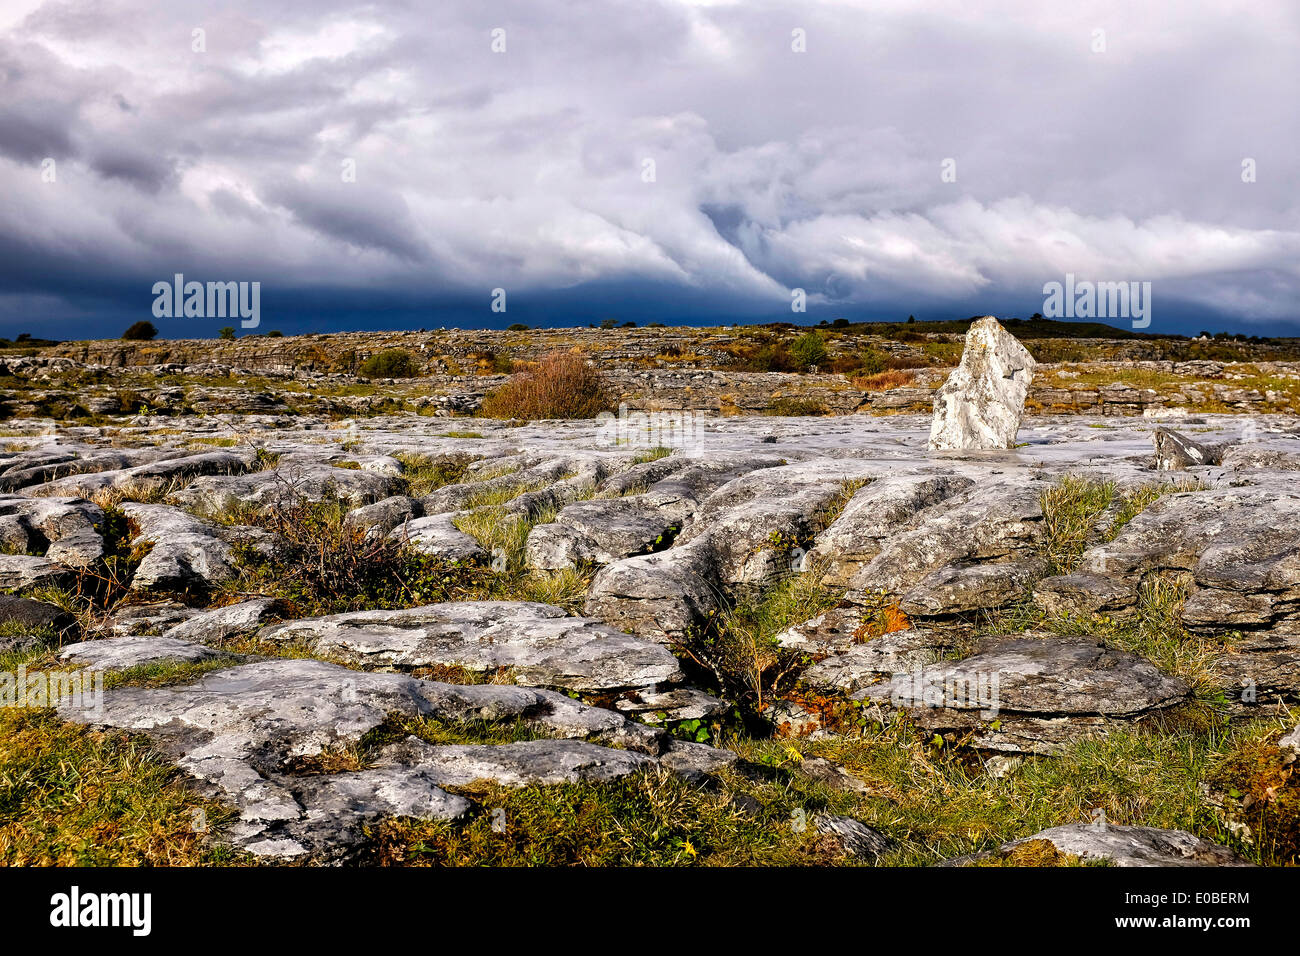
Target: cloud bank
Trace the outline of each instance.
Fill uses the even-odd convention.
[[[617,0],[569,3],[505,0],[435,5],[276,0],[157,4],[135,0],[12,0],[0,14],[0,328],[56,337],[117,333],[122,319],[148,317],[152,284],[179,272],[200,280],[260,280],[268,327],[475,324],[588,321],[600,316],[708,320],[932,317],[1041,310],[1043,284],[1065,276],[1153,282],[1155,331],[1193,331],[1212,318],[1218,327],[1300,335],[1297,112],[1288,100],[1300,86],[1300,8],[1289,2],[1120,4],[958,3]],[[790,314],[792,290],[807,290],[808,314]],[[489,311],[495,288],[507,290],[508,313]],[[216,334],[178,321],[165,334]]]

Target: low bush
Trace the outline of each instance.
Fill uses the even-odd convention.
[[[611,409],[612,401],[604,376],[579,355],[572,353],[553,353],[542,358],[536,363],[517,372],[502,386],[485,396],[480,412],[483,417],[502,419],[588,419]]]
[[[417,376],[419,370],[414,357],[406,350],[393,348],[383,350],[367,358],[360,367],[359,374],[367,378],[405,378]]]

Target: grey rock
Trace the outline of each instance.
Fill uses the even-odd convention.
[[[726,712],[730,706],[727,702],[697,689],[689,687],[653,685],[629,691],[615,701],[615,707],[621,712],[639,715],[647,723],[673,722],[687,720],[703,720]]]
[[[1231,682],[1253,682],[1265,701],[1273,692],[1291,700],[1300,695],[1300,525],[1294,518],[1300,511],[1300,494],[1284,482],[1167,494],[1128,523],[1114,541],[1090,549],[1083,556],[1082,567],[1128,588],[1135,600],[1139,584],[1150,572],[1186,572],[1192,576],[1192,589],[1179,614],[1183,623],[1192,632],[1211,635],[1234,629],[1242,635],[1232,639],[1238,653],[1224,656],[1220,668]]]
[[[445,513],[413,519],[394,528],[390,534],[393,539],[405,543],[411,548],[423,554],[449,562],[471,563],[487,561],[491,557],[475,538],[456,527],[454,521],[456,514]]]
[[[395,496],[402,487],[399,479],[367,470],[338,468],[319,462],[287,461],[271,470],[249,474],[216,475],[199,478],[173,495],[173,499],[186,507],[206,512],[218,512],[238,504],[264,508],[288,507],[298,503],[338,499],[355,508]]]
[[[495,459],[475,464],[484,469],[498,470],[520,465],[516,470],[490,477],[443,486],[419,500],[427,516],[463,510],[477,497],[490,492],[521,495],[537,485],[553,485],[562,481],[569,481],[569,486],[575,493],[581,484],[570,481],[568,477],[581,469],[589,469],[584,482],[591,485],[595,474],[592,459],[550,455]],[[547,503],[555,503],[549,494],[545,499]],[[536,501],[539,508],[543,502]]]
[[[394,765],[416,768],[442,787],[463,787],[481,780],[511,787],[616,780],[655,764],[655,758],[645,754],[605,747],[583,741],[565,740],[537,740],[498,745],[433,745],[413,737],[384,748],[376,766]]]
[[[781,646],[806,652],[810,654],[834,654],[846,651],[859,643],[858,632],[867,623],[862,606],[841,604],[809,620],[789,627],[775,635],[774,641]]]
[[[76,625],[76,620],[70,613],[55,605],[10,594],[0,594],[0,624],[13,628],[45,629],[56,634],[67,631]]]
[[[858,569],[849,580],[850,600],[855,593],[881,591],[904,596],[930,575],[947,567],[1021,561],[1034,558],[1042,517],[1040,491],[1032,483],[989,480],[949,499],[938,507],[922,512],[915,526],[891,536],[877,555]]]
[[[44,557],[19,554],[0,554],[0,590],[20,590],[40,584],[55,583],[70,574],[69,569]]]
[[[697,510],[700,501],[731,481],[760,467],[772,467],[777,461],[724,455],[706,462],[671,457],[630,467],[605,481],[601,488],[607,493],[620,493],[624,496],[575,502],[564,507],[554,522],[535,526],[526,545],[529,566],[546,569],[568,568],[581,563],[606,564],[635,555],[659,551],[669,547]],[[627,494],[643,486],[647,489],[635,494]]]
[[[1079,823],[1050,828],[1028,837],[1003,844],[995,853],[1005,856],[1027,842],[1044,840],[1051,843],[1058,852],[1085,860],[1101,860],[1120,867],[1147,867],[1248,866],[1252,865],[1227,848],[1201,839],[1186,831],[1161,829],[1139,826],[1100,825]],[[951,863],[958,865],[978,859],[978,857],[966,857]]]
[[[971,478],[953,475],[900,475],[883,477],[858,490],[839,516],[818,538],[810,553],[812,560],[827,563],[823,583],[831,587],[847,585],[857,569],[877,555],[892,536],[913,525],[919,513],[938,504],[971,487],[975,483]]]
[[[911,618],[939,617],[995,608],[1011,603],[1025,595],[1031,582],[1042,576],[1045,563],[1035,557],[1005,562],[946,566],[929,574],[904,594],[899,602],[899,609]]]
[[[858,691],[853,697],[907,710],[920,727],[932,732],[971,732],[976,747],[1011,752],[1051,753],[1068,741],[1103,733],[1117,724],[1173,705],[1188,698],[1188,686],[1135,655],[1109,649],[1093,640],[1047,636],[992,639],[977,653],[961,661],[932,664]]]
[[[966,336],[964,351],[959,365],[934,395],[934,412],[929,441],[930,449],[1007,449],[1013,447],[1023,414],[1025,399],[1032,381],[1036,362],[1027,350],[990,315],[973,323]]]
[[[40,497],[32,498],[7,494],[0,497],[0,520],[5,520],[5,531],[11,545],[25,551],[38,551],[52,562],[75,568],[88,568],[104,556],[104,544],[101,534],[105,518],[102,509],[88,501],[78,498]]]
[[[1213,446],[1200,444],[1185,436],[1165,427],[1157,427],[1152,434],[1152,439],[1155,453],[1154,468],[1160,471],[1180,471],[1190,467],[1222,463],[1224,446],[1220,445]]]
[[[154,504],[124,503],[122,508],[135,532],[131,542],[133,547],[152,545],[135,572],[131,583],[132,589],[183,589],[193,586],[210,586],[232,578],[236,575],[234,551],[227,538],[231,532],[212,523],[204,521],[171,506]]]
[[[350,773],[279,778],[282,796],[299,815],[291,819],[258,820],[241,816],[231,835],[237,845],[259,857],[337,856],[348,844],[361,840],[365,825],[388,817],[436,821],[453,821],[463,818],[471,808],[469,800],[443,791],[427,774],[405,767],[366,769]]]
[[[77,643],[66,646],[60,654],[61,659],[96,670],[109,671],[120,671],[141,665],[163,661],[173,661],[194,663],[227,657],[220,652],[206,646],[167,636],[126,636]]]
[[[1050,615],[1107,614],[1121,612],[1135,604],[1136,592],[1128,581],[1083,571],[1069,574],[1044,578],[1035,583],[1033,590],[1034,601]]]
[[[738,763],[738,756],[730,750],[712,747],[706,744],[674,738],[668,738],[659,760],[661,766],[693,782],[700,782],[709,776]]]
[[[861,860],[874,860],[890,848],[892,842],[880,832],[850,817],[825,814],[817,814],[813,821],[818,831],[833,836],[838,839],[846,854]]]
[[[244,636],[257,630],[272,617],[277,603],[274,599],[260,598],[218,608],[191,616],[165,632],[168,638],[204,644],[218,644],[225,639]]]
[[[863,781],[832,762],[823,758],[805,758],[798,764],[801,773],[834,789],[858,793],[866,793],[870,790]]]
[[[409,521],[423,516],[423,508],[417,499],[401,495],[391,497],[351,510],[345,517],[346,527],[363,530],[369,538],[383,538]]]
[[[1280,749],[1290,750],[1300,757],[1300,725],[1296,725],[1298,726],[1279,739],[1278,745]]]
[[[629,498],[599,499],[577,502],[565,506],[554,522],[535,526],[529,535],[526,547],[526,563],[531,567],[542,569],[570,568],[583,563],[606,564],[633,555],[661,550],[670,544],[690,510],[683,514],[659,508],[643,496]]]
[[[132,488],[163,488],[172,483],[202,476],[238,474],[254,466],[255,456],[250,452],[211,451],[182,457],[171,457],[123,469],[71,475],[27,489],[30,494],[87,496],[101,490]]]
[[[469,804],[446,796],[420,767],[378,767],[356,773],[303,776],[297,769],[329,750],[357,745],[366,734],[385,724],[392,715],[431,717],[449,721],[518,721],[544,734],[588,740],[655,757],[661,748],[661,733],[613,713],[584,705],[556,692],[497,685],[446,685],[398,674],[364,673],[317,661],[280,659],[245,664],[211,673],[192,684],[162,688],[118,687],[106,692],[99,712],[60,704],[60,714],[71,721],[145,733],[206,791],[238,807],[240,818],[221,838],[261,855],[337,854],[356,842],[363,822],[388,814],[444,820],[464,813]]]
[[[646,687],[682,679],[676,659],[662,645],[626,634],[594,619],[568,617],[560,607],[530,602],[471,601],[446,603],[393,611],[378,610],[291,621],[268,630],[261,636],[268,641],[304,640],[313,650],[363,665],[411,668],[448,664],[475,670],[509,668],[518,683],[563,687],[584,692]]]
[[[862,643],[853,644],[843,651],[817,662],[803,672],[801,679],[811,687],[851,693],[879,682],[888,675],[911,672],[936,662],[945,648],[942,641],[929,631],[910,629],[885,634]]]
[[[791,548],[804,541],[807,547],[822,529],[818,519],[843,494],[846,481],[875,478],[880,472],[879,465],[848,459],[836,461],[818,460],[752,471],[725,484],[703,501],[678,539],[677,548],[705,540],[713,551],[717,577],[728,590],[755,589],[768,585],[792,572]]]
[[[9,491],[47,482],[73,474],[120,470],[168,457],[180,457],[182,453],[154,448],[126,449],[108,449],[69,446],[64,450],[39,451],[26,453],[7,463],[0,473],[0,490]]]
[[[179,624],[204,612],[184,605],[172,598],[115,608],[106,618],[97,630],[104,636],[143,636],[163,634]]]
[[[708,540],[700,540],[688,545],[679,545],[663,552],[623,559],[605,566],[593,579],[584,608],[585,615],[605,621],[613,626],[650,639],[667,642],[682,639],[692,628],[702,625],[721,608],[723,591],[716,577],[716,559]]]

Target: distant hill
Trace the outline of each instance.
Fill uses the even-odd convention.
[[[1056,338],[1061,339],[1185,339],[1189,336],[1165,332],[1159,333],[1142,332],[1116,327],[1099,322],[1062,321],[1037,316],[1027,319],[999,317],[999,322],[1017,338],[1026,339]],[[899,338],[909,334],[965,334],[971,323],[984,316],[973,316],[967,319],[935,321],[848,322],[841,320],[819,326],[841,332],[877,335],[889,338]],[[790,323],[771,323],[769,327],[797,327]]]

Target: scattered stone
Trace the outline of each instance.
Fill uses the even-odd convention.
[[[216,644],[233,637],[241,637],[252,633],[262,626],[273,616],[277,603],[274,599],[261,598],[222,607],[194,615],[166,631],[166,636],[173,639],[205,644]]]
[[[72,615],[56,605],[10,594],[0,594],[0,625],[12,630],[23,629],[38,631],[46,631],[56,636],[64,633],[75,627],[76,621]]]
[[[736,765],[738,756],[730,750],[712,747],[706,744],[674,738],[667,738],[665,748],[659,759],[660,765],[692,782],[698,783],[721,770]]]
[[[874,860],[888,850],[892,842],[881,833],[850,817],[824,814],[815,815],[813,822],[819,832],[831,835],[839,841],[846,855],[862,860]]]
[[[966,865],[994,855],[1006,857],[1032,841],[1047,841],[1060,853],[1083,861],[1100,860],[1121,867],[1252,866],[1228,848],[1201,839],[1183,830],[1164,830],[1150,827],[1079,823],[1050,828],[1025,838],[1006,843],[990,854],[980,854],[951,861],[944,865]]]
[[[1046,636],[999,638],[986,642],[981,651],[963,660],[932,664],[854,693],[853,697],[903,709],[927,732],[972,734],[972,746],[1007,752],[1052,753],[1069,741],[1104,732],[1121,723],[1163,709],[1188,698],[1188,686],[1135,655],[1110,649],[1095,640]]]
[[[1278,745],[1280,749],[1289,750],[1300,756],[1300,725],[1296,725],[1298,726],[1279,739]]]
[[[835,789],[859,793],[869,793],[869,788],[863,781],[832,762],[823,758],[804,758],[799,765],[800,771],[807,776]]]
[[[629,691],[615,701],[615,707],[621,712],[639,715],[640,719],[649,724],[678,722],[688,720],[705,720],[725,712],[732,706],[725,701],[691,687],[652,685],[648,687]]]
[[[444,561],[466,563],[485,562],[491,557],[475,538],[457,528],[454,523],[455,514],[447,513],[413,519],[394,528],[390,534],[393,539],[404,542],[416,551]]]
[[[162,688],[118,687],[106,691],[99,712],[61,703],[59,713],[70,721],[145,733],[206,791],[238,808],[240,817],[220,838],[262,856],[338,855],[359,840],[363,823],[385,816],[408,816],[420,819],[454,819],[468,811],[468,801],[447,795],[420,766],[382,767],[328,775],[301,772],[328,752],[359,745],[364,735],[386,724],[393,715],[430,717],[452,722],[519,722],[543,734],[616,746],[609,760],[637,760],[621,756],[629,751],[655,758],[661,749],[661,732],[551,691],[494,685],[448,685],[390,673],[365,673],[314,660],[273,659],[217,670],[190,684]],[[94,642],[112,646],[128,638]]]
[[[1154,468],[1159,471],[1180,471],[1190,467],[1221,464],[1225,445],[1208,446],[1200,444],[1168,428],[1157,427],[1151,435],[1155,451]]]

